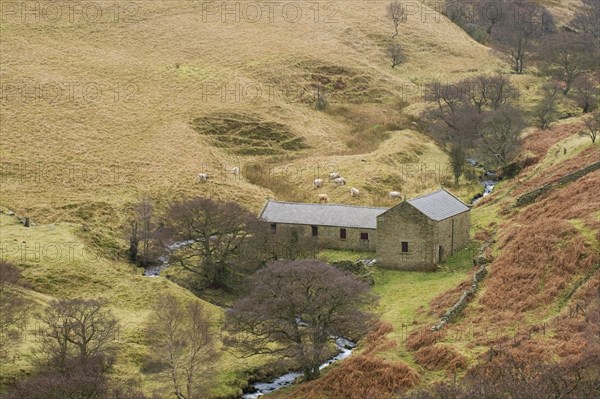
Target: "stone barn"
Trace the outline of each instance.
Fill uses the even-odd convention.
[[[302,235],[315,237],[319,242],[319,247],[324,248],[366,251],[375,251],[375,245],[377,233],[376,224],[378,215],[388,210],[388,208],[383,208],[334,204],[294,203],[269,200],[262,211],[259,218],[270,224],[272,234],[284,233],[289,234],[290,230]]]
[[[311,236],[318,240],[319,248],[343,249],[375,252],[378,266],[408,270],[433,270],[437,264],[467,245],[469,240],[470,220],[469,207],[444,189],[427,195],[402,202],[391,208],[328,204],[281,202],[271,200],[267,201],[260,215],[260,219],[269,224],[272,234],[281,234]]]
[[[402,202],[377,217],[377,232],[379,237],[376,248],[377,261],[380,266],[408,270],[434,269],[436,265],[466,246],[469,242],[470,220],[470,208],[457,198],[445,190],[440,190],[427,195]]]

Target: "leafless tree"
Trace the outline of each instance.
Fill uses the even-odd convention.
[[[600,95],[600,90],[596,81],[592,78],[593,74],[585,74],[577,78],[573,84],[574,91],[573,96],[579,107],[582,108],[583,113],[587,113],[592,111],[597,108],[598,98]]]
[[[478,112],[478,108],[471,103],[472,90],[472,84],[465,82],[459,82],[455,84],[442,84],[438,82],[434,82],[428,86],[428,100],[434,102],[434,107],[425,111],[424,115],[424,119],[430,122],[429,132],[436,139],[446,143],[450,143],[457,142],[464,146],[468,145],[473,146],[482,118],[482,114]]]
[[[118,382],[110,380],[107,367],[107,360],[101,355],[94,355],[82,362],[78,360],[72,360],[67,363],[65,368],[61,370],[56,370],[52,368],[45,368],[11,386],[2,398],[7,399],[136,399],[150,399],[139,390],[134,381],[124,381]]]
[[[402,3],[397,0],[393,0],[387,5],[386,10],[386,15],[392,22],[394,26],[395,33],[392,38],[396,37],[399,33],[398,28],[400,24],[406,22],[407,18],[406,10]]]
[[[55,301],[42,313],[37,316],[41,323],[37,333],[41,351],[45,355],[47,362],[57,369],[64,369],[70,361],[75,360],[82,363],[97,355],[110,355],[114,348],[118,330],[118,321],[107,307],[107,302],[103,300],[93,300],[74,299]]]
[[[179,263],[184,269],[200,277],[207,286],[214,288],[229,289],[230,280],[237,266],[247,260],[242,256],[244,246],[252,234],[251,228],[255,225],[256,217],[237,203],[221,201],[203,198],[196,198],[174,204],[170,207],[165,224],[172,241],[187,243],[174,250],[171,256],[172,260]]]
[[[532,110],[532,114],[533,120],[537,127],[545,131],[554,122],[558,119],[557,108],[557,95],[558,87],[552,83],[542,85],[542,98]]]
[[[402,63],[406,60],[406,57],[403,49],[401,45],[396,43],[388,45],[386,53],[391,60],[392,62],[392,68]]]
[[[584,132],[589,136],[592,141],[592,144],[594,144],[598,135],[600,131],[600,110],[597,110],[587,115],[584,119],[585,128]]]
[[[453,174],[455,180],[455,184],[457,187],[459,183],[459,179],[463,172],[465,165],[466,159],[466,155],[464,150],[459,142],[453,142],[449,153],[450,159],[450,163]]]
[[[547,14],[535,3],[525,0],[516,0],[516,1],[504,4],[509,4],[509,8],[503,11],[508,14],[498,22],[491,31],[491,37],[496,48],[506,56],[514,72],[518,74],[522,74],[524,70],[532,41],[544,32],[543,23],[543,19]]]
[[[589,36],[562,31],[561,32],[546,36],[537,47],[536,56],[540,61],[543,70],[555,79],[559,81],[564,82],[563,93],[568,94],[575,80],[584,74],[595,70],[598,66],[599,53],[596,45]]]
[[[582,5],[576,12],[571,24],[580,30],[593,36],[596,40],[600,40],[600,1],[596,0],[581,0]]]
[[[6,360],[10,351],[19,340],[20,335],[26,324],[28,318],[31,305],[23,296],[23,289],[24,283],[21,277],[20,271],[12,264],[4,261],[0,261],[0,360]]]
[[[521,131],[526,126],[524,118],[520,110],[511,106],[504,106],[486,115],[481,128],[484,150],[489,157],[490,161],[505,167],[511,162],[518,153],[520,149],[521,139]]]
[[[299,261],[277,261],[260,270],[253,276],[248,295],[237,302],[233,308],[228,311],[226,317],[227,343],[232,346],[243,356],[251,356],[259,354],[276,354],[281,357],[296,359],[308,381],[320,376],[319,366],[323,361],[325,345],[336,336],[354,337],[365,332],[371,315],[361,310],[375,301],[367,284],[354,278],[348,273],[321,262],[310,260]]]
[[[511,84],[510,80],[506,75],[499,74],[493,75],[479,75],[473,78],[460,81],[457,85],[463,88],[467,98],[476,109],[480,113],[487,108],[496,109],[512,100],[516,98],[517,92],[515,87]]]
[[[145,198],[140,200],[134,209],[134,217],[130,222],[131,227],[130,232],[129,260],[133,262],[138,262],[142,266],[146,266],[156,261],[158,254],[155,243],[156,239],[156,227],[153,221],[153,204],[149,199]]]
[[[212,326],[213,322],[209,314],[198,301],[186,303],[176,297],[169,295],[157,302],[149,321],[148,332],[149,339],[155,349],[154,356],[168,365],[168,372],[178,399],[198,399],[206,397],[208,385],[211,375],[211,370],[219,355],[215,346],[215,339],[216,334]]]
[[[473,3],[466,2],[455,0],[446,0],[443,8],[442,12],[449,20],[458,25],[462,27],[469,23],[473,23],[475,19]]]

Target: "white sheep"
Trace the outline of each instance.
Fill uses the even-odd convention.
[[[397,191],[392,191],[388,193],[389,198],[392,199],[396,199],[401,198],[401,193]]]
[[[329,196],[326,194],[319,194],[318,197],[320,203],[327,203],[329,200]]]
[[[207,181],[208,178],[208,174],[206,173],[198,173],[197,178],[198,181]]]
[[[240,171],[240,168],[236,166],[232,168],[232,174],[236,176],[239,175]]]
[[[341,177],[339,173],[337,172],[331,172],[329,175],[329,179],[332,180],[337,179],[335,178],[339,178]]]
[[[359,197],[360,193],[359,189],[353,187],[350,189],[350,193],[352,197]]]
[[[315,189],[321,187],[323,183],[323,179],[318,178],[313,181],[313,185]]]
[[[346,184],[346,180],[342,177],[339,177],[334,179],[334,182],[336,186],[341,186]]]

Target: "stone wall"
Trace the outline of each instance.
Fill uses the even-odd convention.
[[[567,183],[572,182],[596,170],[600,169],[600,161],[566,175],[554,182],[550,183],[528,192],[518,197],[516,201],[516,206],[520,206],[529,204],[535,201],[535,199],[544,194],[550,191],[556,187]]]
[[[435,223],[434,236],[434,258],[437,263],[445,260],[467,245],[470,237],[470,212],[464,212],[462,213]],[[443,255],[442,259],[439,259],[439,246],[443,246]]]
[[[440,321],[430,328],[433,331],[438,331],[446,324],[455,320],[459,316],[478,290],[480,282],[484,279],[487,274],[487,267],[486,269],[487,260],[483,254],[488,245],[489,244],[484,244],[480,249],[479,257],[474,258],[474,264],[480,266],[473,276],[472,283],[470,287],[462,293],[458,301],[449,309],[445,312]]]
[[[470,212],[466,212],[438,222],[431,220],[411,205],[405,202],[386,212],[378,217],[378,224],[379,240],[377,244],[377,263],[383,267],[405,270],[435,270],[437,264],[446,259],[467,245],[469,241],[470,225]],[[403,241],[408,242],[408,252],[403,254],[401,245]],[[442,259],[439,259],[439,246],[443,248]]]
[[[434,235],[434,222],[428,218],[407,202],[404,202],[377,217],[377,222],[379,237],[376,254],[378,266],[405,270],[431,270],[435,264],[433,243]],[[402,253],[402,241],[408,242],[408,252]]]
[[[376,247],[377,231],[372,229],[346,228],[346,239],[340,239],[340,227],[328,226],[318,226],[318,242],[320,248],[366,251],[374,252]],[[312,229],[310,225],[277,224],[277,234],[291,234],[291,230],[294,229],[297,231],[299,236],[312,236]],[[360,240],[360,234],[361,232],[368,233],[369,241]]]

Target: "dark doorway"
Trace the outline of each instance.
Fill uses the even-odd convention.
[[[443,246],[439,246],[439,249],[438,262],[441,263],[443,259],[444,251]]]
[[[341,228],[340,231],[340,239],[346,239],[346,230],[345,228]]]
[[[311,226],[312,230],[312,235],[313,237],[317,237],[318,235],[318,226]]]

